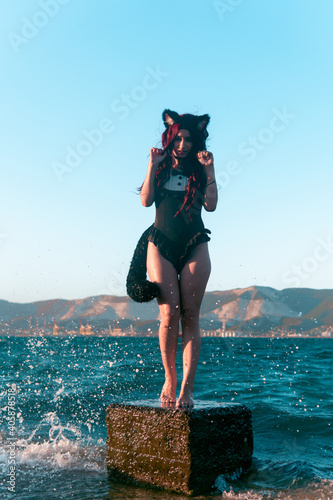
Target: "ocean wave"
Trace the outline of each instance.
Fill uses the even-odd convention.
[[[56,413],[49,412],[26,437],[17,439],[15,443],[15,459],[18,464],[34,466],[40,465],[54,469],[69,468],[87,469],[91,470],[100,471],[105,470],[105,442],[102,438],[97,441],[88,434],[92,427],[86,424],[80,426],[77,422],[76,425],[68,423],[62,424]],[[3,445],[4,452],[2,458],[5,464],[8,461],[9,456],[7,451],[12,443],[9,436],[3,435]]]
[[[217,479],[215,485],[221,492],[223,499],[251,499],[255,500],[264,499],[320,500],[333,500],[333,480],[319,478],[316,474],[316,470],[312,465],[302,461],[276,462],[272,460],[261,460],[254,458],[253,463],[249,471],[239,477],[234,477],[226,475],[220,475]]]
[[[332,481],[323,480],[309,484],[303,488],[281,490],[279,491],[273,491],[266,488],[259,490],[250,489],[246,490],[242,490],[230,488],[229,490],[222,493],[221,499],[224,500],[333,500],[333,485]]]
[[[64,441],[56,442],[32,443],[25,445],[17,443],[17,463],[21,465],[26,465],[35,467],[40,466],[53,470],[57,469],[80,470],[87,470],[101,472],[105,472],[105,446],[83,446],[68,440]]]
[[[6,339],[12,356],[4,356],[4,368],[1,378],[3,387],[9,388],[15,379],[17,392],[15,398],[17,425],[16,458],[19,472],[18,479],[24,500],[70,498],[84,500],[101,499],[148,499],[179,500],[184,497],[108,483],[105,460],[106,446],[106,409],[109,403],[145,399],[157,399],[163,382],[163,371],[156,339],[114,338],[90,338]],[[195,400],[242,403],[249,407],[253,415],[254,457],[252,468],[240,477],[219,476],[219,487],[213,494],[197,498],[256,500],[262,499],[311,500],[333,500],[332,398],[330,353],[331,341],[300,339],[234,339],[204,338],[195,390]],[[10,442],[5,419],[1,434],[4,446]],[[6,390],[0,392],[2,413],[6,414]],[[177,359],[177,372],[182,373],[181,351]],[[1,454],[0,461],[5,464],[8,459],[5,447]]]

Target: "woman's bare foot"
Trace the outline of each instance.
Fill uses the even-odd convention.
[[[170,381],[166,380],[162,389],[161,396],[160,394],[160,399],[162,403],[175,403],[176,401],[176,386],[177,384]]]
[[[179,397],[176,403],[176,406],[179,407],[184,406],[182,407],[188,406],[186,407],[193,406],[194,404],[193,398],[193,394],[192,392],[187,385],[184,389],[182,386]]]

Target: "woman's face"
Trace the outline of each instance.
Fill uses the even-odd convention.
[[[191,136],[189,131],[185,129],[180,129],[174,141],[173,152],[173,153],[176,157],[185,158],[189,153],[192,147],[192,141]]]

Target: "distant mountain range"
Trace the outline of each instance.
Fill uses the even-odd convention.
[[[204,297],[201,312],[201,327],[206,330],[226,329],[250,334],[282,330],[293,330],[300,333],[316,329],[333,328],[333,290],[320,290],[305,288],[292,288],[279,291],[271,287],[253,286],[247,288],[222,291],[207,292]],[[156,301],[144,304],[135,303],[128,296],[118,296],[100,295],[95,297],[73,300],[56,299],[22,304],[0,300],[0,334],[12,333],[37,329],[52,330],[54,324],[67,331],[77,331],[81,324],[88,324],[96,331],[120,329],[125,330],[130,328],[142,333],[158,331],[159,310]]]

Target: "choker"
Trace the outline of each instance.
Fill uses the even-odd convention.
[[[175,167],[170,169],[170,175],[173,176],[180,175],[185,176],[184,171],[182,168],[181,170]]]

